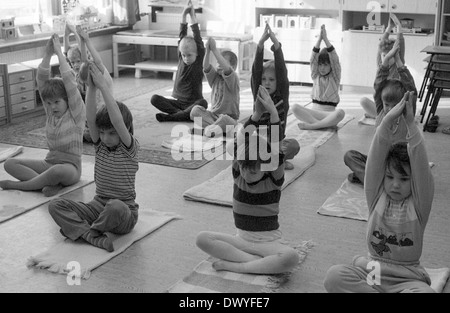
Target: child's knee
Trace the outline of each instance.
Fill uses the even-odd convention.
[[[344,119],[346,114],[344,110],[340,109],[339,108],[336,112],[337,119],[340,121]]]
[[[282,252],[282,257],[281,264],[282,272],[288,272],[294,269],[298,264],[300,260],[300,258],[298,254],[294,249],[290,249],[283,253]]]
[[[15,168],[16,168],[20,161],[16,159],[9,159],[5,161],[4,165],[4,169],[8,172]]]
[[[107,209],[109,214],[119,215],[119,216],[125,213],[129,210],[128,206],[126,204],[119,200],[115,199],[116,200],[111,200],[106,204],[105,209],[106,211]]]
[[[345,269],[345,265],[335,265],[331,267],[330,267],[327,272],[324,281],[324,286],[327,292],[331,293],[336,292],[337,292],[337,286],[341,284],[342,280],[343,273]]]
[[[291,106],[293,112],[295,113],[293,114],[300,114],[301,110],[301,105],[299,104],[294,104],[293,106],[292,104],[292,108]]]
[[[347,151],[344,156],[344,163],[348,166],[354,163],[355,161],[355,151],[353,150],[349,150],[351,151]]]
[[[48,209],[49,214],[54,218],[55,216],[59,216],[62,210],[65,206],[64,205],[64,199],[56,199],[49,202]]]
[[[159,102],[161,98],[161,96],[154,94],[156,95],[153,95],[150,101],[152,104],[155,104]]]
[[[205,232],[201,232],[197,235],[196,242],[197,247],[204,251],[208,249],[208,248],[214,240],[214,239],[211,233],[209,232],[203,231]]]

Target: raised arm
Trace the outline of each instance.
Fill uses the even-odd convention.
[[[233,69],[229,63],[222,55],[216,45],[216,41],[212,38],[210,38],[211,40],[211,45],[210,47],[218,63],[223,70],[225,75],[227,76],[231,74],[233,71]]]
[[[268,24],[266,23],[265,29],[258,43],[256,50],[255,56],[252,67],[251,85],[254,101],[256,100],[259,87],[262,83],[262,78],[264,59],[264,53],[265,43],[270,37],[268,31]]]
[[[96,144],[100,138],[99,131],[96,124],[97,104],[97,92],[98,88],[93,81],[91,76],[89,76],[87,80],[88,89],[87,87],[85,102],[86,100],[86,113],[88,126],[92,141]]]
[[[425,145],[425,141],[421,132],[415,120],[415,115],[413,105],[415,103],[417,96],[415,93],[410,92],[410,98],[408,102],[407,107],[402,111],[405,119],[408,131],[408,135],[406,139],[408,143],[408,152],[410,159],[412,187],[412,192],[417,215],[423,224],[427,223],[431,209],[434,195],[434,179],[430,169],[429,162]]]
[[[54,49],[59,61],[60,70],[61,74],[67,94],[68,98],[68,107],[74,120],[78,122],[86,119],[85,112],[85,106],[80,93],[78,89],[76,79],[70,67],[64,54],[63,54],[59,36],[56,34],[52,35],[53,41]]]
[[[320,75],[319,70],[318,60],[320,51],[321,44],[323,40],[323,30],[324,26],[323,25],[319,34],[318,39],[314,47],[313,48],[312,54],[310,60],[311,77],[313,80],[317,78]]]
[[[364,186],[369,212],[372,212],[375,207],[376,202],[384,187],[383,183],[385,175],[386,163],[386,157],[394,141],[392,131],[392,126],[397,122],[405,108],[408,101],[410,101],[410,93],[407,92],[400,103],[395,106],[383,119],[380,125],[377,129],[370,148],[366,165],[366,172]]]
[[[82,42],[84,42],[83,46],[88,49],[89,53],[90,53],[93,60],[96,65],[100,70],[103,74],[105,68],[103,64],[102,58],[95,48],[90,38],[88,33],[83,30],[80,26],[77,26],[77,32]],[[87,51],[85,51],[86,59],[87,62]]]
[[[64,53],[67,54],[71,46],[70,43],[70,35],[73,34],[75,35],[77,45],[80,45],[80,39],[76,31],[76,30],[75,26],[68,22],[67,21],[65,25],[64,44]]]
[[[100,71],[96,66],[90,66],[90,74],[94,83],[101,92],[104,98],[109,116],[112,124],[115,130],[126,147],[131,147],[132,143],[132,138],[130,132],[124,122],[123,117],[115,99],[104,77]],[[93,140],[96,138],[92,138]]]

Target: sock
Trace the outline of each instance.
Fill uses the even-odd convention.
[[[158,113],[157,115],[156,113],[156,118],[158,122],[164,122],[171,121],[170,116],[167,114]]]
[[[94,237],[89,231],[82,235],[83,239],[92,245],[97,247],[103,249],[107,250],[109,252],[113,252],[114,250],[113,242],[111,240],[106,234],[104,234],[98,237]]]

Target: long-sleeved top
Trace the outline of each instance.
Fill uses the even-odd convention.
[[[341,67],[338,54],[333,46],[329,47],[331,48],[327,48],[330,58],[331,71],[328,75],[322,76],[319,72],[319,66],[318,62],[320,51],[321,50],[315,47],[314,46],[310,61],[311,71],[311,77],[313,81],[312,98],[313,101],[317,101],[319,104],[326,103],[335,104],[332,106],[336,106],[340,101],[339,92],[340,88],[341,74]]]
[[[235,225],[238,229],[257,232],[277,230],[279,227],[278,217],[279,211],[279,204],[281,196],[281,189],[284,183],[284,155],[279,153],[278,158],[277,168],[270,172],[266,172],[259,182],[247,183],[241,175],[237,158],[233,161],[232,168],[232,172],[234,180],[233,205],[233,210]],[[250,118],[244,126],[244,129],[249,130],[249,126],[256,126],[252,130],[258,130],[261,125],[267,126],[267,124],[256,123]],[[269,130],[267,136],[269,145],[279,145],[280,136],[272,138]],[[279,122],[268,126],[280,127]],[[247,134],[252,135],[251,130]],[[235,144],[235,156],[237,148]]]
[[[283,140],[284,139],[288,113],[290,108],[289,101],[289,82],[287,69],[281,45],[277,50],[274,46],[270,47],[274,55],[275,67],[276,71],[277,87],[276,91],[270,96],[276,106],[282,99],[283,102],[276,107],[279,115],[282,135]],[[252,70],[251,85],[254,101],[256,101],[259,89],[262,83],[262,79],[264,60],[264,49],[258,46],[256,52]],[[270,124],[270,113],[264,113],[260,121],[261,124]]]
[[[382,119],[385,116],[383,104],[382,95],[383,90],[387,83],[389,79],[392,79],[390,69],[381,65],[380,65],[377,71],[376,78],[374,83],[374,87],[375,91],[374,98],[378,115],[377,120],[377,124],[378,126]],[[403,84],[407,91],[414,91],[417,95],[417,91],[414,80],[409,70],[406,66],[404,66],[397,68],[398,78],[394,78],[400,80]],[[416,108],[414,106],[414,112],[416,112]]]
[[[55,117],[51,109],[47,107],[43,98],[42,100],[47,117],[46,124],[46,135],[49,152],[47,155],[46,160],[52,163],[66,163],[73,164],[77,169],[81,169],[81,158],[83,151],[83,135],[86,119],[86,107],[78,90],[75,76],[70,68],[67,64],[61,64],[60,71],[68,98],[68,109],[62,117]],[[37,79],[37,83],[40,94],[42,93],[42,89],[51,76],[50,72],[50,68],[44,68],[41,64],[38,68]]]
[[[229,75],[224,74],[220,74],[211,66],[204,71],[208,82],[212,89],[211,96],[211,106],[212,104],[211,112],[217,115],[227,115],[236,120],[238,120],[240,115],[239,104],[240,106],[240,85],[239,78],[236,72],[232,71]]]
[[[178,60],[179,58],[178,69],[176,75],[172,97],[184,103],[193,103],[198,100],[203,99],[203,79],[204,75],[203,70],[203,62],[206,51],[198,24],[191,25],[197,47],[197,57],[194,63],[190,65],[186,65],[184,62],[180,50],[178,53]],[[186,23],[181,23],[180,28],[180,38],[179,42],[188,35],[187,28],[188,27]]]
[[[406,138],[408,145],[408,153],[410,158],[411,174],[411,195],[401,202],[391,200],[384,189],[384,185],[386,162],[386,157],[392,144],[392,132],[387,123],[383,122],[378,128],[371,146],[366,167],[365,185],[365,193],[369,211],[369,217],[367,233],[367,242],[370,256],[376,260],[403,265],[416,265],[420,263],[420,258],[422,253],[424,232],[428,221],[434,195],[434,180],[429,165],[423,137],[419,129],[415,124]]]

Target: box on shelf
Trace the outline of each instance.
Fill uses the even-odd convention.
[[[261,27],[265,27],[266,22],[268,23],[270,27],[274,27],[275,23],[274,25],[275,19],[275,15],[273,14],[271,15],[260,15],[260,25]]]
[[[300,28],[300,15],[288,15],[287,18],[287,28]]]
[[[287,15],[275,15],[274,22],[274,27],[277,28],[287,28],[288,18],[287,20]]]
[[[15,27],[8,27],[6,28],[2,28],[1,31],[1,36],[2,38],[7,40],[17,38],[17,31]]]
[[[300,19],[300,28],[303,29],[313,29],[315,25],[315,16],[301,16]]]

